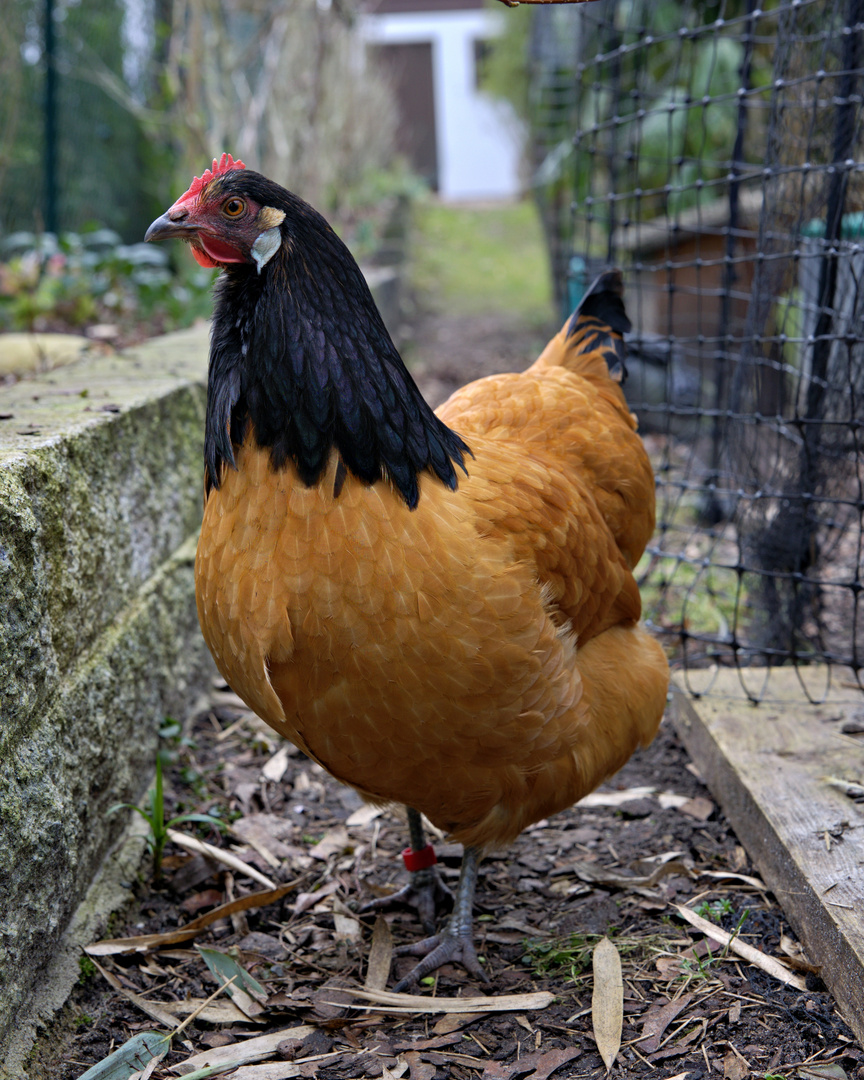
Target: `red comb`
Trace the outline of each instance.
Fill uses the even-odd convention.
[[[223,153],[218,161],[214,157],[211,169],[205,170],[201,177],[195,177],[190,187],[176,202],[182,202],[191,197],[198,195],[209,182],[217,176],[234,170],[247,168],[241,160],[235,161],[230,154]]]

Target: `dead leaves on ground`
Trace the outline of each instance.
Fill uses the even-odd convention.
[[[608,1072],[611,1068],[620,1048],[623,1025],[623,984],[621,962],[617,949],[605,936],[595,947],[592,959],[594,985],[592,999],[592,1023],[596,1045]]]
[[[398,879],[403,832],[391,813],[366,806],[273,740],[272,732],[240,717],[216,736],[223,784],[232,816],[242,809],[215,850],[196,842],[191,856],[173,856],[173,896],[165,896],[161,927],[185,913],[197,916],[179,929],[101,941],[88,949],[116,992],[171,1033],[196,1017],[210,1025],[173,1036],[172,1075],[193,1078],[218,1063],[237,1080],[274,1080],[296,1076],[359,1077],[368,1074],[430,1080],[443,1072],[486,1080],[543,1080],[596,1073],[595,1039],[608,1069],[642,1060],[668,1071],[705,1053],[718,1074],[733,1080],[737,1051],[716,1036],[718,1024],[735,1024],[763,1002],[735,989],[746,986],[739,957],[722,943],[722,930],[655,926],[676,902],[707,886],[700,896],[755,894],[765,901],[765,885],[746,873],[746,858],[694,865],[694,849],[669,838],[669,850],[650,859],[620,858],[591,807],[574,822],[539,822],[505,858],[491,856],[484,864],[477,925],[480,950],[491,942],[495,996],[451,996],[464,977],[444,972],[444,991],[398,996],[386,991],[393,955],[392,934],[416,930],[413,920],[379,918],[370,939],[354,912],[358,879],[379,896]],[[543,967],[534,946],[555,952],[548,916],[596,902],[615,908],[611,895],[635,930],[616,932],[596,957],[600,977],[590,975],[592,950],[604,934],[580,934],[580,956]],[[714,804],[647,787],[595,794],[596,806],[636,824],[658,811],[695,829],[714,813]],[[455,876],[461,848],[436,843],[443,872]],[[546,973],[559,999],[554,1009],[552,993],[505,993],[530,986]],[[157,1077],[167,1077],[165,1060],[136,1062],[118,1080],[150,1068]],[[619,981],[605,981],[602,953],[618,960]],[[116,1080],[107,1071],[87,1080]],[[655,933],[643,928],[651,911]],[[545,897],[542,918],[535,893]]]

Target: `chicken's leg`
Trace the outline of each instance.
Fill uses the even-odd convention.
[[[443,883],[435,865],[434,854],[427,843],[420,813],[409,806],[407,812],[409,830],[410,848],[402,854],[411,875],[409,883],[395,893],[366,903],[360,909],[361,914],[388,908],[394,903],[402,903],[415,908],[427,934],[434,934],[436,927],[436,911],[442,903],[452,906],[454,899],[451,890]],[[420,859],[423,864],[417,869],[410,869],[411,856],[423,856],[429,851],[432,862],[425,858]]]
[[[477,848],[469,847],[464,850],[462,868],[453,911],[444,929],[438,934],[411,945],[401,947],[394,952],[396,956],[417,955],[424,957],[394,988],[394,992],[402,992],[444,963],[459,961],[469,972],[485,982],[490,980],[478,961],[473,939],[473,922],[472,911],[478,871],[479,852]]]

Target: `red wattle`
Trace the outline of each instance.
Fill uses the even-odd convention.
[[[204,253],[196,246],[192,247],[193,254],[200,265],[210,268],[217,267],[229,263],[237,263],[249,261],[241,252],[220,240],[199,234],[199,240],[204,249]]]

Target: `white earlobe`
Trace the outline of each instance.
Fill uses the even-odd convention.
[[[279,226],[275,226],[259,234],[251,249],[251,253],[257,265],[259,273],[275,254],[281,244],[281,234]]]

